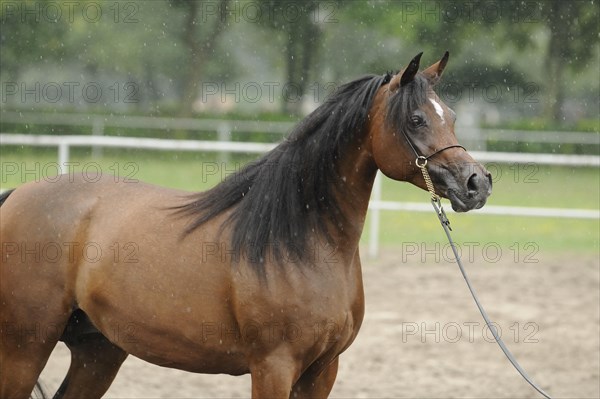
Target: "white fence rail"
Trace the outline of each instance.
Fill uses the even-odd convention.
[[[596,145],[600,145],[600,135],[597,133],[575,132],[567,131],[538,131],[518,130],[496,129],[487,128],[483,129],[472,127],[461,127],[461,131],[465,134],[466,137],[475,138],[475,141],[487,141],[489,140],[507,142],[542,143],[565,144],[573,144]]]
[[[36,135],[12,133],[1,133],[0,138],[0,145],[54,146],[59,148],[59,165],[68,160],[70,147],[90,147],[95,146],[163,150],[231,152],[242,153],[262,153],[273,149],[277,144],[273,143],[238,142],[201,140],[182,140],[147,138],[108,136],[96,136],[74,135],[61,136],[57,135]],[[524,153],[487,152],[470,151],[469,153],[476,159],[481,162],[512,163],[532,163],[548,165],[560,165],[596,167],[600,167],[600,156],[590,155],[568,155]]]
[[[181,140],[104,136],[81,136],[77,135],[69,136],[13,134],[2,133],[0,137],[0,145],[54,146],[58,148],[58,163],[62,168],[69,159],[70,147],[111,147],[162,150],[231,152],[244,153],[263,153],[274,148],[277,144],[269,143],[261,143],[218,141]],[[566,155],[484,152],[470,152],[475,159],[482,162],[513,163],[532,163],[550,165],[561,165],[595,167],[600,167],[600,156],[586,155]],[[377,175],[369,208],[371,212],[369,255],[374,257],[378,254],[380,213],[383,210],[428,212],[432,211],[430,204],[424,203],[410,203],[381,201],[381,174]],[[482,209],[473,212],[484,215],[502,215],[536,217],[551,217],[590,219],[600,220],[600,210],[569,209],[522,207],[494,206],[488,205]]]

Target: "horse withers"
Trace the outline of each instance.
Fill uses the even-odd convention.
[[[71,351],[71,366],[55,398],[99,398],[106,392],[128,354],[158,365],[199,373],[251,374],[252,397],[327,397],[336,379],[339,355],[349,347],[360,329],[364,312],[363,284],[358,246],[376,172],[425,188],[423,177],[415,163],[415,153],[429,155],[428,169],[437,192],[448,198],[456,211],[466,211],[483,206],[491,192],[491,175],[458,144],[454,133],[454,114],[432,90],[445,68],[448,53],[438,62],[419,73],[420,53],[401,73],[363,77],[340,87],[327,101],[299,123],[279,146],[206,192],[191,193],[106,177],[90,179],[83,175],[64,175],[54,181],[28,183],[1,197],[0,218],[2,252],[0,268],[0,398],[24,398],[30,394],[55,345],[62,339]]]

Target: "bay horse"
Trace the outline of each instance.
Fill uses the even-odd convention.
[[[65,342],[71,353],[71,367],[54,398],[99,398],[106,392],[129,353],[153,364],[199,373],[251,374],[252,398],[327,398],[336,378],[339,356],[354,341],[363,320],[364,303],[361,265],[358,246],[377,169],[391,178],[426,188],[412,151],[429,154],[429,171],[437,192],[450,199],[453,209],[463,212],[483,206],[491,192],[491,175],[458,144],[454,133],[455,113],[433,92],[449,58],[447,51],[442,59],[419,73],[420,53],[400,72],[365,76],[340,87],[327,101],[300,122],[279,146],[204,193],[191,193],[103,176],[63,175],[53,181],[31,182],[1,196],[0,229],[2,246],[0,292],[0,398],[27,398],[59,339]]]

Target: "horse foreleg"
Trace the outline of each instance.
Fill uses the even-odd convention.
[[[328,397],[336,379],[338,368],[339,358],[337,358],[323,369],[319,367],[312,367],[307,370],[303,374],[293,387],[290,399],[311,398],[326,398]]]
[[[120,367],[126,358],[127,353],[113,344],[109,340],[99,333],[83,335],[77,342],[70,342],[68,346],[71,352],[71,362],[68,373],[53,399],[80,398],[100,398],[107,391],[117,374]]]
[[[252,363],[250,367],[252,386],[252,399],[273,398],[283,398],[287,399],[290,395],[293,384],[298,374],[298,368],[293,357],[279,354],[271,354],[265,358]]]

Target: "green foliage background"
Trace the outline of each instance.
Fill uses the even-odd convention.
[[[304,113],[300,102],[289,100],[296,94],[322,101],[331,87],[367,73],[380,73],[401,69],[418,51],[425,51],[424,63],[434,63],[446,49],[452,53],[445,79],[464,91],[476,86],[477,97],[472,102],[483,103],[500,111],[501,117],[494,124],[503,125],[515,119],[533,121],[531,127],[549,129],[589,126],[598,132],[599,2],[585,0],[503,1],[375,1],[224,0],[78,1],[0,0],[0,78],[3,83],[14,82],[30,87],[36,82],[100,82],[104,88],[116,83],[124,91],[118,100],[110,99],[98,102],[68,101],[32,103],[17,96],[3,97],[2,107],[167,115],[199,115],[193,106],[194,97],[202,99],[202,83],[211,82],[230,89],[237,84],[275,82],[279,83],[274,103],[236,101],[233,108],[218,112],[241,113],[254,117],[279,111],[294,118]],[[491,101],[481,92],[486,85],[496,85],[504,95],[498,100]],[[123,102],[127,82],[135,85],[134,102]],[[533,87],[533,103],[522,100]],[[288,83],[294,84],[294,93],[281,88]],[[515,99],[515,91],[525,94]]]

